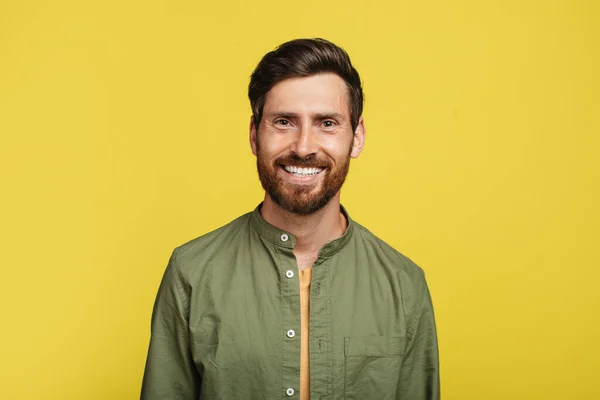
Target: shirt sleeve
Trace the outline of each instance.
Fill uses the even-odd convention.
[[[437,335],[432,302],[429,290],[426,281],[422,279],[421,300],[417,305],[416,310],[409,323],[407,334],[407,345],[402,366],[400,380],[400,394],[399,398],[415,400],[440,400],[440,394],[439,357]]]
[[[194,364],[191,349],[190,339],[188,331],[188,320],[189,300],[185,293],[177,266],[176,255],[176,250],[171,257],[161,282],[155,302],[152,315],[150,343],[144,373],[141,392],[141,400],[163,400],[172,399],[183,400],[192,399],[196,400],[199,396],[201,383],[201,378]]]

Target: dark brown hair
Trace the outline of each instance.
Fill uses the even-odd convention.
[[[352,128],[354,133],[363,109],[364,97],[358,72],[352,65],[348,54],[340,47],[324,39],[316,38],[314,39],[298,39],[286,42],[264,56],[257,66],[251,76],[248,92],[253,114],[254,123],[257,129],[260,123],[266,95],[276,84],[288,78],[305,77],[321,73],[335,73],[345,81],[348,89],[348,94]]]

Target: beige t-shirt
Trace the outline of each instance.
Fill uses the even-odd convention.
[[[300,400],[310,400],[309,367],[309,336],[310,296],[310,286],[312,274],[312,267],[299,271],[300,281],[300,292],[301,314],[301,346],[300,369]]]

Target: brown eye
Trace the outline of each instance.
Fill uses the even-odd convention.
[[[323,126],[327,128],[330,128],[335,126],[335,122],[330,120],[327,120],[323,122]]]
[[[274,123],[280,125],[285,126],[289,125],[289,121],[288,121],[284,119],[280,119],[282,120],[278,120]]]

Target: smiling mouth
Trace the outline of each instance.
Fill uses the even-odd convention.
[[[316,167],[308,168],[285,165],[283,166],[282,166],[284,170],[294,176],[301,177],[308,177],[317,175],[322,172],[325,168]]]

